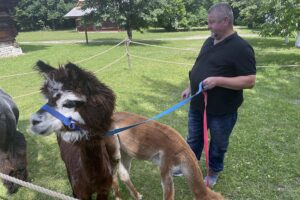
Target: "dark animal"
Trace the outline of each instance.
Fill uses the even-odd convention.
[[[26,181],[28,175],[27,168],[26,146],[26,142],[25,138],[22,133],[17,130],[17,126],[19,115],[19,111],[16,105],[10,96],[0,89],[0,172],[14,177],[22,180]],[[8,193],[11,194],[15,193],[19,187],[18,185],[8,181],[3,180],[4,185],[7,189]]]
[[[57,119],[43,110],[40,110],[31,116],[31,132],[41,135],[47,135],[53,132],[56,133],[62,159],[66,167],[70,184],[72,188],[74,197],[84,200],[90,200],[93,193],[97,193],[97,200],[104,200],[108,198],[109,192],[112,185],[113,175],[120,159],[120,152],[118,149],[117,137],[104,137],[104,135],[110,128],[112,121],[112,116],[115,105],[115,97],[112,91],[102,83],[98,81],[94,75],[70,63],[63,67],[56,69],[48,65],[41,61],[38,61],[36,69],[45,76],[45,82],[41,89],[43,94],[47,100],[47,104],[57,111],[68,117],[72,116],[73,119],[77,122],[77,126],[81,127],[80,130],[72,130],[64,125]]]

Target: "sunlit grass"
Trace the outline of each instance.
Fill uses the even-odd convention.
[[[229,149],[225,163],[226,167],[220,178],[220,182],[216,185],[215,190],[222,193],[226,198],[235,200],[296,199],[300,199],[300,156],[300,131],[300,67],[281,68],[277,66],[300,64],[300,54],[298,49],[293,48],[293,44],[285,45],[282,39],[278,38],[269,39],[257,37],[246,38],[253,46],[256,52],[257,66],[265,65],[271,68],[258,68],[256,85],[254,89],[245,91],[245,101],[239,112],[239,120],[233,132]],[[19,57],[2,59],[0,63],[0,87],[13,96],[21,111],[19,129],[25,134],[28,144],[29,179],[32,183],[71,195],[71,191],[64,164],[60,158],[59,151],[55,136],[41,137],[32,135],[26,132],[30,114],[38,110],[44,101],[39,93],[23,97],[18,96],[38,91],[42,81],[41,77],[36,73],[28,75],[5,78],[1,78],[2,76],[33,71],[32,67],[37,60],[41,59],[56,67],[69,61],[75,62],[96,54],[113,46],[117,41],[110,41],[111,38],[123,40],[123,33],[116,33],[117,36],[108,34],[104,44],[93,44],[88,46],[83,44],[50,45],[32,44],[22,44],[21,46],[25,54]],[[129,68],[126,57],[116,64],[97,73],[97,77],[112,88],[117,96],[117,106],[116,110],[133,112],[150,117],[178,102],[181,92],[186,86],[188,82],[188,73],[198,53],[193,51],[182,51],[135,45],[131,44],[129,48],[130,53],[145,57],[187,64],[181,65],[152,62],[131,57],[132,66]],[[134,161],[132,168],[132,179],[138,190],[143,194],[145,199],[162,199],[162,192],[158,170],[151,163]],[[165,33],[153,32],[142,35],[135,34],[138,39],[148,39],[150,44],[181,48],[187,48],[198,51],[205,40],[151,41],[151,38],[174,37],[180,37],[197,34],[206,35],[205,31]],[[79,65],[91,71],[97,71],[125,53],[123,44],[110,52]],[[170,115],[165,117],[159,121],[176,128],[185,138],[187,131],[187,113],[188,105]],[[10,199],[17,200],[21,199],[46,200],[51,198],[24,188],[11,197],[6,196],[4,187],[0,183],[0,199]],[[80,34],[71,32],[69,36],[63,34],[67,32],[52,32],[40,37],[34,33],[21,33],[18,41],[52,39],[56,37],[63,39],[78,39],[73,35]],[[176,200],[193,198],[183,178],[175,178]],[[121,184],[121,192],[124,199],[131,199],[129,194],[125,187]],[[104,34],[99,35],[95,33],[95,39],[101,39]],[[247,28],[244,32],[250,32]]]

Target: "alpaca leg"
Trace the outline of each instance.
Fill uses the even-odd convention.
[[[112,185],[114,193],[115,199],[116,200],[120,200],[122,199],[121,196],[119,189],[118,178],[117,174],[114,174],[113,177],[113,181]]]
[[[104,138],[105,142],[105,145],[109,155],[110,161],[112,165],[113,173],[113,184],[112,184],[115,196],[117,200],[121,199],[121,194],[120,196],[118,181],[117,172],[118,170],[121,157],[119,140],[118,139],[116,135],[108,137],[106,137]]]
[[[120,144],[117,136],[115,134],[114,136],[106,137],[104,137],[105,145],[106,148],[113,168],[113,170],[117,171],[116,170],[118,169],[117,166],[119,164],[121,157],[120,148]]]
[[[103,192],[105,193],[97,194],[97,196],[96,200],[108,200],[109,194],[108,192]]]
[[[132,158],[128,155],[125,153],[121,151],[121,162],[119,166],[119,176],[121,180],[126,186],[127,188],[130,192],[132,196],[133,197],[137,200],[141,200],[142,199],[142,195],[138,192],[131,181],[129,173],[130,173],[130,170]]]
[[[173,200],[174,198],[174,187],[172,173],[172,167],[168,165],[168,161],[164,160],[165,161],[162,161],[160,166],[161,182],[163,190],[164,198],[164,200]]]

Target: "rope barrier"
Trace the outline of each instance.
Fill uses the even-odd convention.
[[[98,72],[103,70],[110,66],[111,66],[116,63],[122,59],[126,56],[127,56],[127,53],[124,54],[124,55],[112,62],[98,70],[94,71],[94,73],[98,73]],[[38,93],[41,91],[36,91],[34,92],[33,92],[26,94],[14,97],[13,98],[13,99],[17,99],[23,97],[30,96]]]
[[[33,92],[26,94],[15,97],[13,97],[13,99],[17,99],[22,97],[31,96],[31,95],[39,93],[41,91],[37,91]]]
[[[116,63],[128,55],[127,54],[126,52],[124,55],[112,62],[98,70],[94,71],[94,73],[98,73],[98,72],[103,70],[112,65]]]
[[[139,56],[132,54],[130,54],[130,56],[142,59],[147,60],[158,62],[167,63],[171,64],[184,65],[193,66],[193,64],[189,63],[184,63],[174,62],[168,61],[157,59],[150,58]]]
[[[116,45],[104,51],[90,57],[77,61],[73,62],[77,64],[84,62],[85,61],[86,61],[90,60],[96,57],[106,53],[110,51],[119,46],[127,40],[123,40]],[[23,73],[8,75],[0,76],[0,80],[2,79],[18,76],[22,76],[29,75],[37,72],[34,71],[32,72]]]
[[[146,46],[150,46],[155,47],[169,49],[178,50],[187,51],[198,52],[196,53],[200,52],[198,50],[186,49],[179,48],[173,47],[162,46],[158,45],[154,45],[140,42],[133,41],[129,41],[132,43]]]
[[[20,76],[32,74],[37,72],[29,72],[27,73],[22,73],[10,75],[0,76],[0,80],[6,78],[18,76]]]
[[[78,199],[71,197],[65,195],[48,189],[32,184],[15,178],[2,173],[0,173],[0,178],[1,178],[8,181],[15,183],[22,186],[36,191],[47,195],[52,197],[57,198],[64,200],[78,200]]]
[[[96,57],[106,53],[110,51],[119,46],[127,40],[124,40],[120,42],[116,45],[106,50],[95,55],[88,58],[73,62],[76,64],[78,64],[85,61],[90,60]]]

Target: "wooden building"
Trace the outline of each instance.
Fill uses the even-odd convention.
[[[17,55],[22,54],[21,50],[18,46],[15,39],[18,33],[16,27],[16,23],[10,15],[11,12],[17,4],[17,0],[0,0],[0,57],[5,57],[13,55]]]
[[[72,10],[67,13],[64,17],[69,18],[75,19],[76,26],[76,30],[79,31],[85,31],[85,27],[81,22],[81,17],[90,13],[94,10],[93,9],[89,9],[83,10],[81,9],[84,3],[84,0],[78,0],[77,4]],[[120,31],[121,29],[115,24],[108,20],[109,21],[102,22],[101,25],[91,24],[87,25],[86,29],[88,30],[86,31]]]

